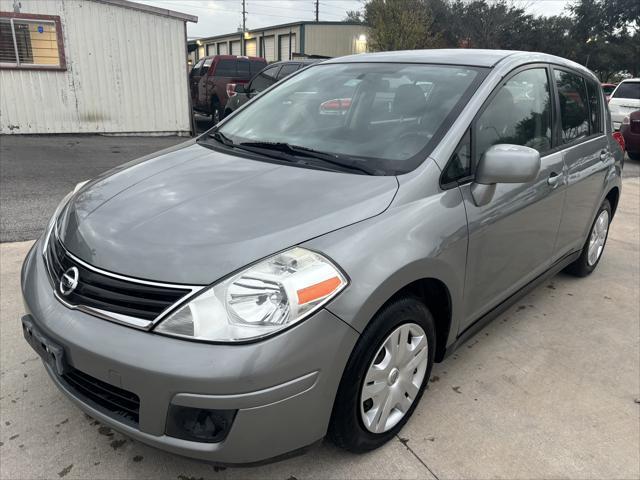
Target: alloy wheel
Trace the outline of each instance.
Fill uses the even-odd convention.
[[[588,248],[587,259],[588,265],[591,266],[595,265],[600,257],[604,248],[605,243],[609,226],[609,214],[607,210],[602,210],[595,222],[590,236]]]

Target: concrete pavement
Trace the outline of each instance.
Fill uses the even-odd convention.
[[[542,285],[464,345],[456,354],[434,368],[431,383],[415,414],[397,438],[378,451],[356,457],[323,442],[304,455],[262,467],[221,469],[158,451],[111,431],[80,412],[52,385],[37,356],[23,340],[18,321],[22,308],[19,293],[19,268],[31,242],[0,244],[0,478],[5,479],[62,478],[67,479],[174,479],[178,480],[268,478],[279,479],[372,478],[509,478],[640,479],[640,178],[624,179],[623,195],[603,258],[595,274],[583,280],[561,274]]]

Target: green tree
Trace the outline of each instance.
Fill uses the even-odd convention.
[[[640,2],[636,0],[577,0],[569,7],[573,21],[572,35],[577,41],[573,59],[593,70],[602,81],[612,81],[618,80],[621,73],[626,73],[636,76],[640,68],[640,46],[638,45],[640,37]]]
[[[545,52],[573,60],[593,70],[602,81],[615,81],[624,76],[640,74],[640,0],[573,0],[565,14],[547,17],[527,14],[525,10],[508,0],[366,0],[361,11],[348,12],[347,19],[367,23],[371,28],[371,45],[374,50],[391,50],[425,48],[457,47],[503,49]]]
[[[364,6],[364,22],[371,27],[371,38],[370,45],[373,50],[385,51],[427,48],[431,48],[439,44],[439,38],[432,29],[433,20],[423,0],[371,0]]]

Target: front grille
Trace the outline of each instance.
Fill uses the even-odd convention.
[[[631,122],[630,131],[633,133],[639,133],[640,135],[640,120],[632,120]]]
[[[81,306],[140,319],[151,320],[156,318],[164,311],[173,305],[186,295],[192,291],[188,288],[166,287],[126,280],[103,274],[85,267],[70,256],[55,233],[51,234],[46,253],[47,266],[56,292],[70,305]],[[76,267],[79,273],[78,278],[78,283],[74,290],[66,295],[62,293],[60,286],[62,275],[72,267]]]
[[[139,412],[140,402],[139,398],[135,393],[119,388],[97,379],[72,367],[68,367],[69,370],[60,377],[79,399],[95,407],[96,406],[105,413],[133,426],[137,426],[139,422]]]

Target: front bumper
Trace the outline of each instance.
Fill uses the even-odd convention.
[[[122,326],[67,308],[54,298],[42,258],[41,241],[26,257],[22,275],[22,289],[26,310],[35,327],[54,342],[63,347],[66,361],[70,366],[101,381],[136,394],[139,398],[139,423],[133,426],[87,402],[47,364],[47,371],[57,386],[85,412],[115,429],[144,443],[185,456],[229,464],[259,462],[314,443],[326,434],[335,396],[345,365],[357,339],[357,333],[334,315],[323,309],[288,331],[257,343],[241,345],[217,345],[185,341]],[[165,434],[167,415],[170,404],[209,409],[235,409],[237,413],[226,438],[219,443],[202,443],[172,437]]]

